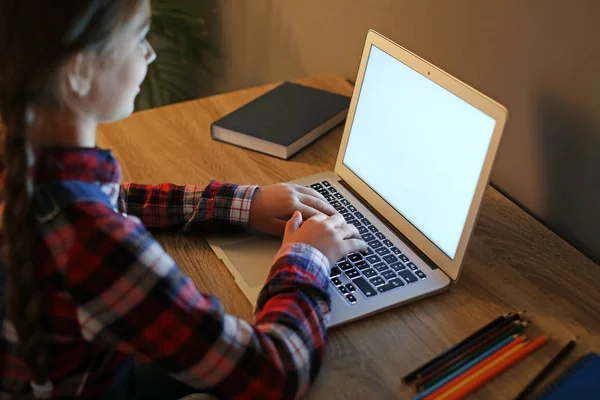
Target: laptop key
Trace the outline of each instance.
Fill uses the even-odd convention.
[[[361,221],[363,224],[369,226],[367,225],[371,225],[371,223],[368,219],[364,218],[362,219],[361,220]]]
[[[345,199],[341,200],[341,201],[343,205],[348,206],[350,205],[349,201]]]
[[[349,292],[353,292],[356,291],[356,287],[351,283],[348,283],[347,285],[346,283],[346,287]]]
[[[401,254],[399,257],[401,261],[402,260],[404,262],[409,262],[410,260],[405,254]]]
[[[386,247],[381,247],[375,250],[377,254],[381,255],[379,256],[384,256],[391,253],[390,252]]]
[[[373,264],[381,261],[380,257],[376,255],[369,255],[371,256],[367,256],[366,258],[368,262]]]
[[[342,214],[348,212],[346,208],[340,205],[339,207],[334,207],[338,213]]]
[[[363,269],[362,273],[365,277],[370,278],[377,276],[377,272],[373,269],[372,268],[368,268],[364,270]]]
[[[349,292],[345,286],[339,286],[338,289],[342,294],[348,294]]]
[[[397,273],[408,283],[418,282],[417,281],[419,280],[408,270],[404,270]]]
[[[389,281],[388,284],[392,285],[396,287],[404,286],[404,282],[399,278],[394,278]]]
[[[323,189],[323,186],[319,183],[313,183],[315,184],[311,184],[310,187],[316,190]]]
[[[386,284],[385,283],[384,279],[379,276],[377,276],[375,277],[370,279],[370,281],[374,286],[378,286],[384,284]]]
[[[378,232],[378,229],[373,225],[372,225],[368,227],[369,230],[374,233]]]
[[[353,282],[366,297],[371,297],[377,295],[377,293],[373,287],[369,284],[365,278],[361,277],[354,279]]]
[[[390,249],[394,254],[399,255],[403,253],[396,247],[391,247],[391,249]]]
[[[421,279],[425,279],[428,277],[420,270],[416,270],[415,273],[415,275]]]
[[[357,227],[357,228],[359,232],[359,234],[363,234],[368,232],[367,228],[363,226],[361,226]]]
[[[352,304],[356,303],[357,301],[357,299],[351,294],[347,294],[346,297],[347,300]]]
[[[326,187],[330,187],[331,185],[328,181],[324,181],[323,180],[322,185]]]
[[[390,267],[384,263],[378,263],[373,265],[373,269],[374,267],[377,271],[382,272],[389,269]]]
[[[336,208],[336,211],[338,207],[342,207],[341,203],[337,200],[332,202],[329,204],[333,207]]]
[[[397,263],[393,263],[390,265],[392,269],[396,270],[394,271],[399,271],[407,269],[406,268],[406,266],[401,262],[395,262]]]
[[[353,212],[357,211],[355,207],[351,205],[349,207],[348,205],[348,210],[352,212]]]
[[[377,290],[381,293],[387,292],[388,291],[397,287],[389,283],[388,284],[382,285],[377,287]]]
[[[362,226],[362,225],[359,220],[353,219],[355,220],[348,221],[348,223],[353,225],[357,227],[357,228],[361,226]]]
[[[344,271],[348,270],[353,268],[353,266],[349,261],[345,260],[341,261],[336,264]]]
[[[356,269],[352,269],[345,272],[348,278],[352,279],[357,277],[361,275],[360,274]]]
[[[364,218],[364,215],[361,213],[357,211],[355,213],[356,218],[360,219]]]
[[[397,262],[398,260],[395,255],[389,254],[383,257],[384,261],[385,261],[390,264],[393,263]]]
[[[395,272],[391,270],[386,270],[388,271],[385,271],[380,275],[384,278],[388,280],[398,277],[397,276]]]
[[[342,283],[339,278],[335,278],[331,279],[331,282],[336,286],[338,286],[342,284]]]
[[[379,232],[377,233],[376,234],[377,238],[383,241],[384,240],[386,239],[385,235],[383,233]]]
[[[369,264],[367,262],[363,261],[358,261],[360,262],[356,262],[355,265],[358,269],[362,270],[368,268],[369,268]]]
[[[361,254],[359,253],[353,253],[347,256],[350,261],[355,262],[361,261],[363,258]]]
[[[383,246],[383,244],[379,241],[377,240],[373,240],[368,242],[368,245],[374,249],[376,249]]]
[[[348,222],[354,219],[355,218],[353,214],[349,212],[345,212],[347,213],[343,213],[342,215],[346,222]]]
[[[407,265],[408,267],[411,271],[415,271],[419,268],[412,262],[408,262]]]
[[[337,267],[333,267],[331,270],[330,275],[330,277],[336,277],[340,275],[341,275],[341,269]]]
[[[344,199],[342,195],[339,193],[337,193],[333,196],[335,196],[335,198],[340,200]]]
[[[388,239],[384,239],[383,242],[386,246],[391,247],[393,246],[393,243]]]
[[[361,237],[364,241],[369,242],[373,240],[375,240],[375,236],[371,233],[367,233],[362,235],[361,236]]]
[[[374,253],[373,249],[369,247],[367,247],[367,251],[366,251],[365,255],[373,255]]]

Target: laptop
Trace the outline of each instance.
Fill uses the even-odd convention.
[[[507,117],[506,109],[493,100],[371,29],[367,35],[341,143],[334,170],[291,181],[313,188],[322,194],[348,222],[356,226],[369,247],[366,254],[352,253],[332,266],[331,277],[332,313],[330,326],[342,324],[443,291],[459,279],[465,254],[474,226]],[[208,241],[214,251],[223,261],[250,302],[255,305],[282,239],[250,232],[233,237],[211,237]]]

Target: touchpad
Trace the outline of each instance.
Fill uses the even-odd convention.
[[[263,286],[269,273],[274,258],[281,246],[282,238],[267,236],[256,236],[244,240],[238,241],[230,245],[221,247],[227,257],[246,282],[249,287]]]

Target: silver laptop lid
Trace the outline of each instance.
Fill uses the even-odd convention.
[[[473,229],[507,117],[506,108],[374,31],[369,31],[365,45],[335,170],[337,174],[421,251],[455,281],[458,277],[466,248]]]

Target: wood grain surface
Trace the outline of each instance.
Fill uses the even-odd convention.
[[[548,344],[471,396],[483,399],[507,399],[517,394],[554,354],[570,339],[579,336],[579,343],[559,371],[579,356],[589,351],[600,352],[600,268],[493,188],[488,186],[477,225],[464,264],[464,271],[458,283],[445,293],[330,330],[328,354],[317,382],[308,395],[312,399],[409,399],[414,393],[399,383],[403,375],[504,312],[525,310],[532,323],[527,332],[530,336],[552,334]],[[212,179],[237,183],[266,185],[333,169],[343,129],[339,127],[287,161],[211,140],[210,123],[272,88],[273,84],[210,97],[137,113],[124,121],[99,127],[98,146],[111,148],[123,166],[125,179],[139,183],[170,183],[205,185]],[[157,238],[202,291],[213,293],[223,301],[226,310],[248,320],[252,319],[252,309],[227,270],[201,237],[157,233]],[[348,95],[352,94],[352,87],[341,77],[327,75],[300,79],[296,82]]]

